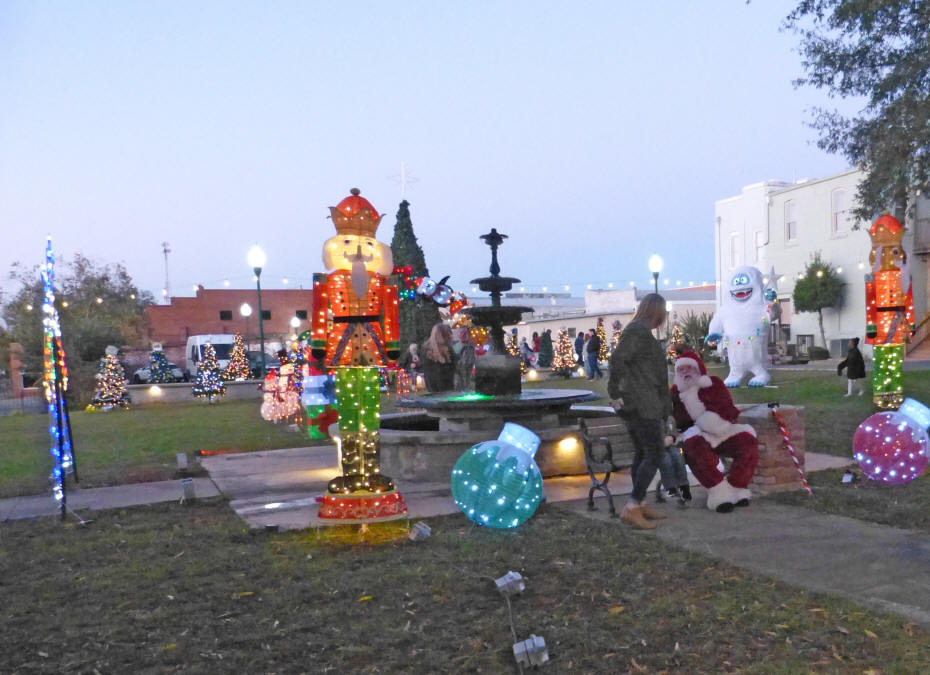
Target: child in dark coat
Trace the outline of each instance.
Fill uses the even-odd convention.
[[[845,359],[838,364],[837,369],[838,377],[845,367],[847,375],[848,390],[844,397],[851,397],[855,389],[860,397],[863,393],[862,381],[865,377],[865,365],[863,357],[858,349],[859,337],[850,339],[849,348]]]

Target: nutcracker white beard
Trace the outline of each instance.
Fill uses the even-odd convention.
[[[345,255],[346,260],[351,263],[351,278],[353,289],[358,297],[364,297],[367,291],[369,281],[366,267],[366,263],[370,262],[374,258],[362,254],[361,246],[358,246],[356,253],[352,255]]]

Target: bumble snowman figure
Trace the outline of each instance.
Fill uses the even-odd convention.
[[[387,282],[394,267],[390,247],[376,240],[375,235],[381,217],[370,203],[359,195],[359,189],[351,189],[351,195],[329,210],[337,233],[324,243],[323,262],[328,272],[314,274],[310,348],[313,357],[334,373],[338,434],[335,439],[340,450],[342,474],[330,481],[319,512],[320,517],[335,522],[366,522],[403,517],[406,512],[405,500],[396,490],[393,480],[380,472],[379,429],[380,405],[379,370],[399,357],[398,330],[398,299],[396,287]]]
[[[719,512],[730,512],[737,506],[748,506],[752,495],[748,487],[759,460],[758,443],[755,430],[749,425],[735,423],[741,411],[734,406],[730,392],[719,378],[708,375],[705,365],[697,354],[689,350],[682,353],[676,361],[674,383],[670,390],[675,423],[681,434],[682,449],[694,476],[708,492],[707,508]],[[733,459],[727,475],[718,469],[721,456]]]
[[[774,292],[765,288],[761,273],[754,267],[743,266],[735,269],[728,286],[722,290],[720,305],[710,323],[706,342],[726,350],[730,371],[724,383],[728,387],[740,387],[746,375],[752,375],[747,386],[766,386],[772,379],[766,368],[768,325],[772,315],[769,301],[775,297]]]

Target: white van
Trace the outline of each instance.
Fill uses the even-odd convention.
[[[220,369],[225,369],[229,362],[230,354],[235,342],[235,336],[231,334],[214,334],[212,335],[193,335],[187,338],[186,355],[186,369],[192,379],[195,376],[200,362],[203,358],[203,346],[209,343],[213,345]]]

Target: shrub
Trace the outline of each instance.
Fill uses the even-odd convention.
[[[828,359],[830,355],[828,350],[822,347],[811,346],[809,349],[809,358],[812,360],[823,360]]]

